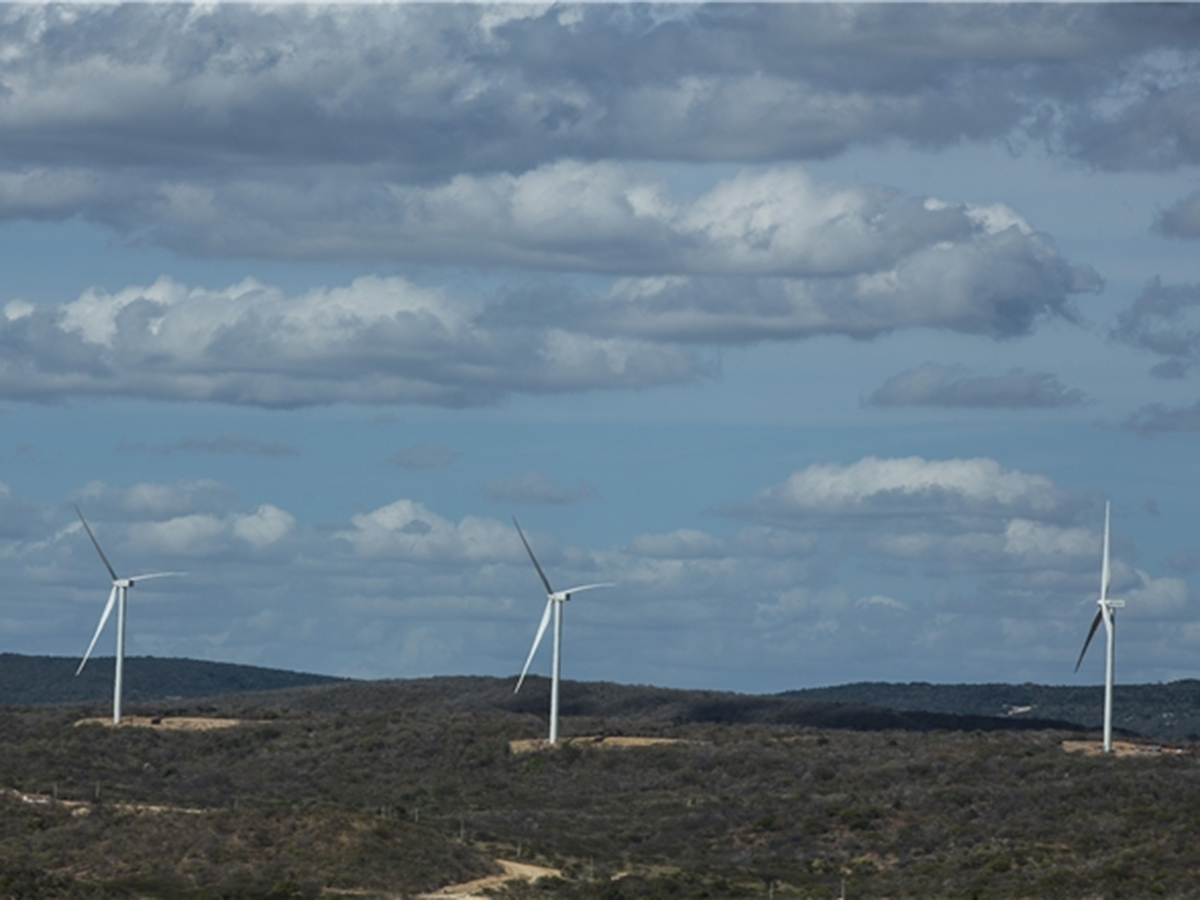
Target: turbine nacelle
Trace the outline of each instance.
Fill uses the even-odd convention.
[[[549,601],[565,602],[571,599],[572,594],[592,589],[615,586],[614,583],[596,583],[573,587],[563,591],[553,592],[547,595]]]

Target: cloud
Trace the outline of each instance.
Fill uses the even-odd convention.
[[[960,204],[909,196],[883,186],[819,184],[797,165],[742,170],[696,197],[673,197],[670,188],[630,163],[562,158],[520,172],[460,173],[435,184],[387,183],[365,187],[337,172],[288,184],[264,184],[235,178],[202,189],[187,183],[151,186],[157,195],[167,190],[175,202],[145,204],[152,210],[138,227],[140,239],[164,245],[183,255],[300,259],[353,259],[513,265],[546,270],[583,271],[635,276],[694,275],[812,278],[861,275],[893,269],[921,251],[949,244],[984,258],[1013,255],[1024,242],[1039,268],[1067,267],[1051,243],[1008,206]],[[1015,228],[1022,239],[989,247],[986,238]],[[204,193],[203,214],[196,209],[196,194]],[[1096,280],[1080,268],[1075,280]],[[77,208],[64,204],[64,216]]]
[[[79,9],[14,7],[4,11],[8,51],[0,62],[0,79],[8,88],[0,114],[5,156],[19,166],[62,168],[74,177],[10,188],[25,215],[36,215],[57,196],[95,192],[90,165],[157,178],[166,170],[225,171],[284,170],[304,176],[319,165],[395,172],[420,183],[457,171],[525,171],[552,157],[696,160],[825,158],[856,145],[895,141],[923,147],[945,147],[963,140],[1036,139],[1057,152],[1108,167],[1162,167],[1195,163],[1192,13],[1185,7],[904,7],[795,5],[540,7],[498,17],[493,7],[429,5],[326,7],[220,5],[203,8],[153,4]],[[114,195],[104,213],[113,218],[144,214],[145,202],[130,203],[123,214]],[[182,203],[203,212],[203,190]]]
[[[1189,599],[1189,590],[1186,582],[1181,579],[1172,577],[1154,578],[1140,569],[1134,571],[1136,586],[1123,589],[1121,596],[1126,598],[1131,611],[1136,609],[1138,617],[1147,618],[1171,617],[1187,607]]]
[[[1001,339],[1027,334],[1041,317],[1074,318],[1068,302],[1070,294],[1098,291],[1101,283],[1094,271],[1069,265],[1046,239],[1011,226],[995,233],[982,228],[962,243],[936,243],[902,258],[894,267],[851,276],[807,279],[775,278],[666,277],[619,280],[607,295],[568,308],[592,332],[683,343],[745,344],[765,340],[796,340],[832,333],[865,339],[905,328],[934,328]]]
[[[386,459],[388,465],[399,468],[419,470],[435,470],[448,468],[461,455],[457,452],[452,450],[447,445],[416,443],[399,450]]]
[[[0,397],[45,401],[68,396],[114,395],[178,401],[206,401],[282,408],[335,402],[406,403],[460,406],[493,403],[510,391],[537,393],[636,387],[691,381],[711,371],[711,362],[689,350],[618,336],[592,336],[555,327],[488,326],[479,320],[481,304],[416,286],[400,278],[361,277],[345,287],[312,290],[294,297],[250,279],[218,291],[187,287],[165,277],[146,287],[135,286],[113,293],[89,288],[75,302],[0,324]]]
[[[581,480],[575,487],[566,487],[556,484],[550,476],[539,472],[531,472],[519,477],[488,482],[482,488],[483,494],[488,501],[524,504],[559,505],[574,504],[597,496],[595,489]]]
[[[1159,214],[1154,221],[1154,230],[1161,234],[1171,237],[1190,239],[1200,238],[1200,191],[1197,191],[1179,201]]]
[[[1052,373],[1030,373],[1018,368],[1002,376],[970,376],[970,370],[963,366],[948,366],[927,362],[916,368],[893,376],[867,398],[865,405],[885,407],[910,405],[961,408],[1055,408],[1083,404],[1086,396],[1078,389],[1067,389]]]
[[[1178,407],[1169,407],[1162,404],[1148,404],[1130,414],[1123,424],[1124,428],[1137,433],[1144,437],[1152,437],[1159,434],[1200,432],[1200,400],[1188,406]]]
[[[560,543],[545,534],[528,535],[553,585],[614,581],[618,586],[570,605],[571,677],[756,687],[816,681],[935,677],[953,659],[960,677],[994,678],[1037,657],[1071,663],[1087,620],[1078,610],[1095,600],[1103,519],[1092,497],[1065,492],[1043,476],[1007,469],[990,460],[899,461],[893,470],[868,458],[856,464],[800,470],[829,483],[811,491],[803,520],[751,525],[725,533],[690,527],[637,534],[610,548]],[[332,528],[306,526],[270,500],[248,505],[227,498],[225,509],[186,508],[189,489],[165,484],[156,493],[177,498],[141,513],[96,514],[92,524],[119,571],[184,570],[188,577],[161,581],[143,593],[130,629],[130,652],[208,656],[279,664],[302,657],[306,669],[356,672],[370,677],[472,672],[503,675],[519,669],[545,598],[512,523],[486,517],[444,515],[416,500],[402,497]],[[19,620],[24,647],[64,653],[89,636],[104,597],[96,578],[104,573],[72,513],[28,500],[32,508],[53,512],[29,539],[0,536],[0,569],[15,603],[0,631]],[[1192,616],[1187,584],[1131,567],[1132,543],[1119,533],[1114,545],[1113,593],[1128,600],[1126,630],[1141,618],[1188,623]],[[846,515],[890,491],[904,494],[920,515]],[[961,497],[953,503],[927,504],[930,483]],[[426,648],[402,665],[395,654],[416,641]],[[1041,492],[1055,501],[1038,513],[1027,492]],[[1073,504],[1087,513],[1081,522],[1065,521]],[[964,656],[963,648],[983,645],[989,653]],[[882,576],[878,563],[905,562]],[[127,499],[118,489],[108,489],[111,502]]]
[[[338,531],[334,537],[348,543],[359,556],[393,558],[425,562],[478,564],[512,559],[521,548],[512,529],[495,520],[468,516],[457,523],[444,519],[419,502],[401,499],[368,513],[353,516],[351,528]]]
[[[1149,282],[1132,305],[1120,313],[1112,335],[1115,340],[1163,357],[1164,361],[1151,369],[1151,373],[1164,378],[1181,378],[1200,361],[1200,284],[1165,284],[1157,277]]]
[[[165,483],[140,482],[128,487],[115,487],[99,481],[92,482],[72,494],[72,501],[81,508],[88,519],[134,519],[144,517],[162,518],[179,516],[198,511],[212,512],[227,510],[236,498],[235,493],[227,486],[212,479]]]
[[[224,434],[213,438],[207,438],[188,436],[169,444],[155,446],[140,442],[121,441],[118,447],[118,452],[146,452],[167,455],[178,452],[192,452],[219,455],[240,454],[276,458],[300,455],[296,447],[282,442],[266,441],[250,435]]]
[[[249,279],[222,289],[189,287],[166,277],[112,293],[91,287],[72,302],[0,321],[0,398],[43,401],[94,395],[286,408],[339,402],[424,404],[456,407],[492,404],[511,393],[537,394],[639,388],[691,382],[716,374],[718,349],[763,340],[798,340],[831,333],[867,338],[902,328],[931,327],[1001,338],[1027,333],[1042,316],[1072,317],[1068,295],[1098,287],[1095,273],[1071,266],[1042,238],[1001,209],[954,212],[975,223],[960,243],[938,242],[906,256],[892,269],[848,277],[788,278],[683,277],[623,279],[582,299],[570,285],[549,286],[540,292],[516,288],[495,299],[457,296],[398,278],[360,277],[344,287],[315,288],[296,296]],[[168,451],[286,453],[287,446],[229,434],[213,440],[186,438]]]
[[[189,514],[157,521],[133,523],[127,526],[124,539],[125,546],[141,554],[158,553],[184,557],[209,557],[227,552],[240,542],[254,550],[263,550],[284,539],[294,528],[295,520],[289,513],[269,504],[263,504],[250,514],[233,513],[223,516],[208,514]]]
[[[1081,509],[1092,505],[1057,488],[1049,478],[1006,468],[989,458],[928,460],[918,457],[887,459],[868,457],[851,464],[814,464],[792,474],[785,482],[758,491],[750,502],[723,506],[723,513],[775,522],[804,521],[812,517],[896,518],[915,517],[935,518],[965,516],[991,518],[1029,517],[1047,520],[1069,520]]]

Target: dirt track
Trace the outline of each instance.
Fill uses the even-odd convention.
[[[130,716],[122,718],[120,725],[114,727],[137,727],[181,731],[203,731],[233,727],[244,723],[245,720],[222,718],[186,717],[157,717]],[[96,717],[79,720],[74,724],[77,726],[92,724],[113,727],[111,717]]]
[[[1184,750],[1153,744],[1139,744],[1127,741],[1114,741],[1112,743],[1112,751],[1115,756],[1124,757],[1138,756],[1142,757],[1163,754],[1182,754]],[[1086,755],[1096,755],[1102,753],[1102,742],[1095,740],[1063,740],[1062,749],[1069,753],[1080,753]]]
[[[684,739],[656,737],[618,736],[579,736],[560,739],[558,746],[594,747],[604,749],[613,749],[661,745],[695,743]],[[510,753],[519,754],[552,747],[546,739],[527,739],[509,741]]]
[[[561,877],[561,871],[554,869],[504,860],[495,861],[504,868],[504,873],[458,885],[447,886],[435,892],[419,895],[420,900],[488,900],[484,890],[497,888],[506,882],[518,879],[534,881],[547,876]]]

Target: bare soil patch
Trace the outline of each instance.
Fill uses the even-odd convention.
[[[1138,757],[1153,756],[1163,754],[1183,754],[1185,750],[1154,744],[1142,744],[1126,741],[1114,741],[1112,743],[1112,751],[1114,755],[1122,757],[1134,756]],[[1085,755],[1096,755],[1102,753],[1103,742],[1098,740],[1063,740],[1062,749],[1069,753],[1079,753]]]
[[[557,745],[552,745],[545,739],[536,739],[514,740],[509,742],[510,752],[516,754],[532,752],[538,750],[564,746],[593,747],[604,749],[615,749],[661,745],[697,743],[696,742],[677,738],[627,736],[580,736],[560,739]]]
[[[165,730],[182,731],[203,731],[233,727],[245,723],[245,720],[229,718],[184,717],[157,717],[129,716],[122,718],[121,724],[115,727],[138,727]],[[111,717],[95,717],[80,720],[75,723],[76,726],[95,724],[114,728]]]
[[[444,887],[435,892],[419,895],[420,900],[487,900],[486,890],[498,888],[507,881],[523,880],[534,882],[543,877],[561,877],[561,870],[499,859],[495,861],[505,870],[502,874],[487,877],[462,884]]]

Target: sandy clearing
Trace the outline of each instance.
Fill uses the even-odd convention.
[[[675,738],[626,736],[580,736],[560,739],[558,746],[594,747],[604,749],[613,749],[659,745],[692,744],[698,742]],[[532,752],[538,750],[555,748],[545,739],[526,739],[509,741],[510,752],[516,754]]]
[[[498,888],[505,882],[519,879],[533,882],[544,877],[561,877],[561,870],[499,859],[495,861],[504,869],[503,874],[488,877],[461,884],[444,887],[435,892],[419,895],[419,900],[488,900],[484,890]]]
[[[1122,757],[1136,756],[1140,757],[1164,754],[1183,754],[1185,750],[1154,744],[1139,744],[1127,741],[1119,741],[1113,740],[1112,745],[1113,754]],[[1063,740],[1062,749],[1069,753],[1078,753],[1086,755],[1096,755],[1102,753],[1102,741],[1094,740]]]
[[[92,724],[110,727],[136,727],[180,731],[203,731],[233,727],[242,724],[246,724],[246,720],[223,718],[185,717],[160,717],[128,716],[122,718],[120,725],[114,726],[110,717],[98,717],[82,719],[74,723],[76,727]]]
[[[17,799],[24,803],[36,805],[55,805],[70,809],[73,815],[85,815],[91,812],[93,805],[90,801],[58,799],[51,795],[24,792],[14,789],[0,789],[0,793]],[[191,815],[201,815],[216,811],[207,809],[123,802],[116,802],[107,805],[111,808],[129,812],[172,813]]]

